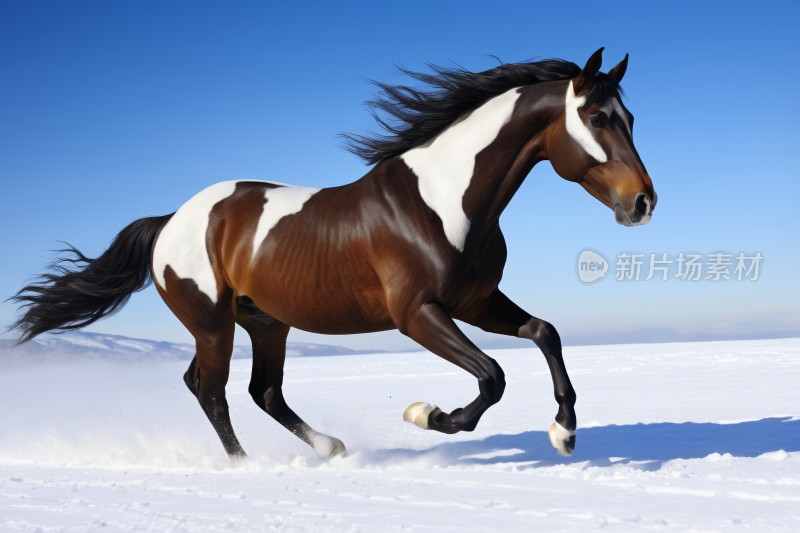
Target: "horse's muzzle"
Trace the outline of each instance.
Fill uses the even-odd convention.
[[[615,204],[615,219],[620,224],[629,227],[643,225],[647,224],[650,220],[657,200],[651,200],[645,193],[639,193],[635,199],[632,211],[629,214],[619,203]]]

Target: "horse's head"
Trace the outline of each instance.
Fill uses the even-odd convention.
[[[564,98],[564,118],[555,123],[547,137],[548,156],[555,171],[564,179],[579,183],[592,195],[615,212],[616,222],[626,226],[642,225],[649,222],[657,199],[651,180],[634,146],[632,136],[633,116],[622,103],[618,85],[626,72],[628,56],[606,74],[600,73],[602,48],[593,54],[579,75],[566,83]]]

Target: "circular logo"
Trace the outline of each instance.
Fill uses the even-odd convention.
[[[588,284],[597,283],[605,279],[609,266],[609,262],[603,254],[596,250],[588,248],[583,250],[578,254],[576,264],[576,274],[578,279],[581,283]]]

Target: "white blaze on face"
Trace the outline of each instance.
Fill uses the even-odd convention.
[[[260,246],[266,238],[270,230],[284,217],[299,212],[307,200],[320,189],[313,188],[292,186],[286,186],[265,190],[265,196],[267,200],[260,217],[254,239],[253,250],[254,259]]]
[[[566,100],[566,109],[565,113],[566,121],[566,130],[570,135],[588,154],[601,163],[605,163],[607,159],[606,153],[596,140],[591,131],[581,119],[578,110],[586,103],[586,96],[576,97],[572,81],[567,85]]]
[[[217,299],[217,282],[210,261],[206,244],[206,238],[210,213],[215,204],[233,194],[238,181],[229,181],[215,184],[200,192],[183,205],[167,223],[159,236],[154,252],[153,269],[156,280],[161,288],[166,290],[164,274],[167,266],[171,267],[180,279],[193,279],[200,290],[216,303]]]
[[[470,222],[463,210],[462,200],[473,176],[476,155],[493,142],[503,126],[510,120],[520,91],[515,88],[486,102],[463,119],[455,122],[430,142],[406,152],[401,157],[418,178],[420,194],[425,203],[439,216],[442,221],[445,234],[450,244],[459,251],[463,251],[465,241],[470,228]]]

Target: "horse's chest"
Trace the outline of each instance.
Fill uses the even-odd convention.
[[[447,307],[454,313],[461,309],[469,308],[488,297],[497,287],[501,279],[502,267],[498,268],[493,264],[475,262],[453,270],[448,276],[451,289]]]
[[[451,274],[451,280],[458,288],[457,292],[458,297],[452,306],[453,310],[470,308],[485,299],[496,290],[501,280],[506,258],[506,249],[505,242],[498,227],[497,231],[492,231],[491,236],[482,241],[468,261],[465,259]]]

